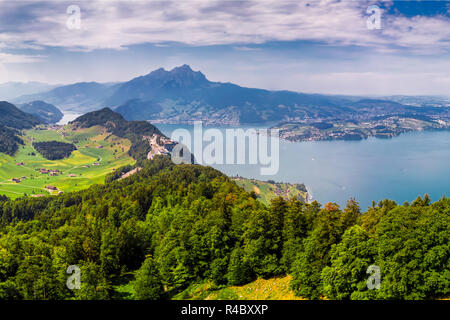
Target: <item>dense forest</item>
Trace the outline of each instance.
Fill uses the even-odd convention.
[[[13,156],[18,149],[19,145],[23,145],[23,140],[19,137],[21,129],[28,129],[40,123],[40,120],[30,114],[24,112],[13,105],[5,101],[0,101],[0,153],[4,153]]]
[[[0,124],[0,153],[4,153],[9,155],[12,156],[15,154],[18,149],[18,145],[23,145],[24,143],[22,139],[18,137],[19,133],[19,131],[14,129],[11,129]]]
[[[76,148],[74,144],[55,141],[46,141],[44,142],[33,142],[33,147],[45,158],[49,160],[58,160],[63,159],[69,157]]]
[[[103,126],[111,133],[119,137],[129,139],[132,144],[128,154],[136,160],[142,160],[147,159],[147,155],[151,150],[149,143],[143,139],[143,136],[150,136],[154,134],[164,135],[154,126],[146,121],[127,121],[120,114],[115,112],[108,108],[105,108],[98,111],[94,111],[81,116],[72,122],[70,123],[85,129],[94,126]]]
[[[450,296],[450,199],[444,198],[432,203],[427,195],[412,202],[399,205],[389,200],[381,201],[362,213],[356,201],[350,200],[344,209],[331,202],[323,206],[316,202],[306,204],[297,200],[274,199],[269,207],[264,205],[221,173],[211,168],[197,165],[175,165],[166,157],[157,156],[153,161],[141,161],[142,170],[126,179],[116,180],[110,177],[105,185],[97,185],[83,191],[39,198],[23,198],[13,201],[0,197],[0,299],[123,299],[114,287],[131,276],[135,299],[169,299],[192,284],[210,281],[220,286],[245,284],[257,278],[268,278],[288,274],[292,275],[292,287],[297,295],[311,299],[432,299]],[[81,289],[69,290],[66,286],[68,265],[78,265],[81,270]],[[368,290],[366,269],[371,265],[379,266],[381,274],[381,289]]]
[[[22,111],[12,104],[5,101],[0,101],[0,113],[1,115],[0,120],[0,124],[11,128],[22,129],[29,129],[41,122],[34,116],[30,114],[26,113]]]

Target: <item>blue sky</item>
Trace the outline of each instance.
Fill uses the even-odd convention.
[[[202,71],[210,80],[235,83],[243,86],[323,93],[373,95],[407,94],[412,95],[450,95],[450,1],[349,1],[319,0],[307,1],[297,0],[221,1],[194,0],[170,1],[0,1],[0,82],[15,81],[37,81],[51,83],[70,83],[82,81],[124,81],[162,67],[170,69],[178,65],[189,64],[193,69]],[[67,6],[77,4],[81,11],[81,29],[70,30],[67,26]],[[381,30],[367,29],[368,6],[376,4],[381,8]]]

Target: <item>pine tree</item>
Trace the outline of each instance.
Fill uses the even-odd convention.
[[[136,279],[133,284],[133,287],[135,291],[136,298],[140,300],[156,300],[161,299],[164,295],[164,290],[161,278],[160,277],[157,266],[155,262],[152,257],[147,257],[141,267],[136,274]]]

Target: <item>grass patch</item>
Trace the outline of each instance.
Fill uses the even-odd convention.
[[[307,192],[305,186],[302,184],[278,183],[271,181],[261,181],[253,179],[249,179],[240,177],[231,178],[236,182],[236,184],[245,189],[248,192],[254,191],[260,201],[267,205],[276,197],[281,196],[286,199],[290,199],[295,197],[304,202],[307,202],[308,198]]]
[[[220,288],[209,282],[201,284],[193,284],[184,291],[173,297],[174,300],[303,300],[300,298],[295,296],[290,287],[291,276],[267,279],[259,279],[246,285],[226,287]]]

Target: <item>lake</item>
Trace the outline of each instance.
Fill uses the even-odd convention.
[[[74,120],[80,116],[82,115],[82,114],[74,112],[68,111],[62,111],[63,115],[63,118],[56,124],[59,125],[65,125]]]
[[[360,141],[344,141],[280,142],[280,170],[275,176],[260,176],[259,166],[251,165],[211,165],[228,175],[239,175],[244,177],[265,180],[269,179],[281,182],[304,183],[315,200],[323,204],[327,202],[335,202],[343,206],[350,197],[354,197],[364,210],[371,205],[372,200],[378,201],[387,198],[392,199],[401,204],[405,201],[410,201],[428,192],[433,200],[437,200],[444,195],[450,195],[450,131],[428,131],[407,133],[391,139],[381,139],[371,138]],[[173,129],[186,128],[192,132],[193,127],[188,125],[155,124],[159,129],[170,138]],[[214,127],[223,131],[225,127]]]

